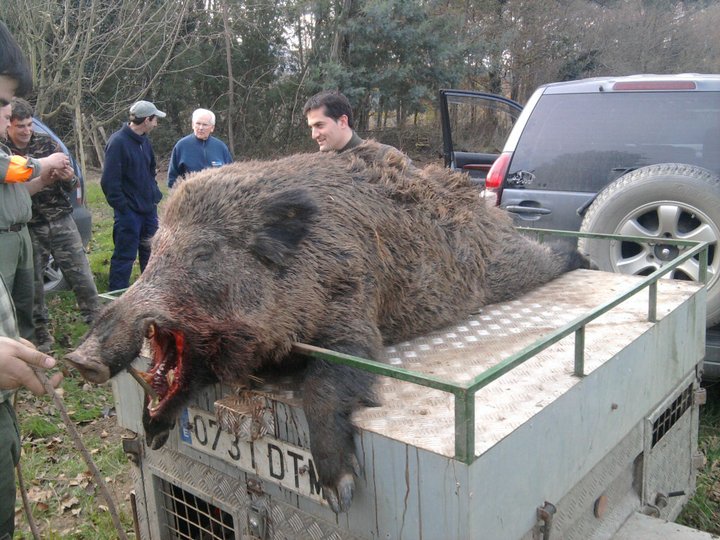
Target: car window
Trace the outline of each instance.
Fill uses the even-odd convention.
[[[476,96],[468,95],[449,95],[447,97],[447,110],[453,150],[457,152],[491,154],[499,154],[504,146],[507,136],[514,124],[520,112],[519,105],[491,99],[480,99]]]
[[[702,166],[720,173],[720,92],[659,92],[649,93],[609,92],[596,93],[545,95],[540,99],[519,139],[507,177],[508,185],[513,186],[513,179],[518,179],[516,188],[570,191],[597,192],[609,182],[632,169],[656,163],[677,162]]]

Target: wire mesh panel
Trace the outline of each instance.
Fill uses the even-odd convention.
[[[693,386],[689,385],[667,408],[653,423],[652,442],[652,447],[654,447],[685,412],[691,407],[693,398]]]
[[[162,534],[163,538],[190,540],[236,540],[234,521],[232,516],[227,512],[169,482],[158,478],[158,491],[160,498],[161,509],[164,513],[164,521]]]

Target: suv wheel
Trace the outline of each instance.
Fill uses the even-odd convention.
[[[720,321],[720,253],[717,248],[720,237],[720,178],[703,168],[680,164],[660,164],[640,168],[617,179],[600,192],[586,213],[580,231],[586,232],[615,234],[648,238],[648,243],[584,238],[579,239],[579,249],[590,257],[603,270],[639,275],[647,275],[660,268],[683,251],[682,247],[663,244],[663,238],[705,241],[710,242],[708,261],[707,320],[709,326]],[[669,276],[675,279],[698,280],[699,264],[696,258],[675,269]]]

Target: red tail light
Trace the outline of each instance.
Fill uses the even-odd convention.
[[[512,152],[503,152],[495,161],[489,171],[486,178],[485,185],[487,189],[497,189],[501,188],[509,167],[512,156]]]

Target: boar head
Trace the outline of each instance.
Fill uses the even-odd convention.
[[[294,274],[289,268],[301,243],[306,236],[316,208],[310,198],[301,190],[290,190],[268,197],[255,207],[223,192],[233,186],[214,185],[214,193],[204,194],[199,208],[189,183],[172,197],[160,228],[153,241],[150,261],[140,278],[102,313],[77,349],[65,357],[89,381],[102,383],[127,368],[139,354],[145,340],[150,344],[152,367],[140,375],[151,389],[143,419],[148,444],[154,448],[162,446],[174,421],[192,394],[204,386],[218,381],[244,386],[269,358],[276,360],[288,354],[297,323],[282,300],[287,287],[282,280]]]

